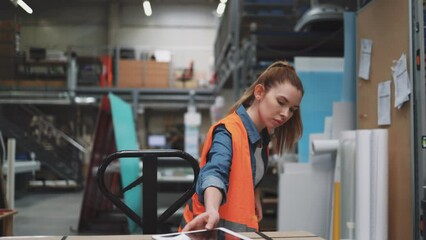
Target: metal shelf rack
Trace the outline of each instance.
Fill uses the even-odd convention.
[[[221,21],[216,39],[215,48],[216,90],[225,87],[233,88],[234,99],[238,97],[247,86],[256,79],[261,70],[274,61],[279,60],[285,60],[292,62],[295,56],[343,56],[343,30],[314,32],[294,32],[293,29],[297,21],[309,7],[308,3],[301,1],[289,0],[262,1],[258,0],[240,0],[229,2]]]

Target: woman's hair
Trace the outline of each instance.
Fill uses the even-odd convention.
[[[255,100],[254,91],[256,85],[261,83],[264,87],[266,92],[278,84],[289,83],[302,93],[302,97],[304,93],[303,85],[296,72],[293,66],[291,66],[287,61],[277,61],[270,65],[244,93],[241,97],[230,109],[230,113],[234,112],[241,104],[246,108],[252,105],[253,101]],[[290,119],[284,124],[276,128],[275,129],[273,135],[276,139],[277,148],[279,156],[285,150],[291,150],[296,142],[297,142],[302,135],[303,129],[300,112],[300,108],[298,108]]]

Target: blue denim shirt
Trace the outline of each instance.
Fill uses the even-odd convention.
[[[229,182],[229,175],[232,158],[232,142],[231,135],[226,129],[224,125],[218,125],[214,131],[212,143],[207,159],[207,163],[200,171],[196,186],[196,192],[201,203],[204,204],[204,190],[208,187],[212,186],[220,189],[223,195],[222,204],[226,202],[226,198]],[[243,106],[240,106],[236,112],[240,117],[247,131],[249,142],[252,170],[252,174],[253,186],[256,173],[256,161],[254,153],[259,142],[262,141],[262,156],[266,172],[267,161],[268,163],[267,151],[270,140],[269,134],[266,128],[261,131],[260,135],[256,128],[256,127]]]

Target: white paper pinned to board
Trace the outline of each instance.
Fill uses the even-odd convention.
[[[407,62],[406,55],[403,53],[399,59],[400,60],[396,61],[391,69],[395,87],[395,102],[394,107],[399,109],[402,107],[403,103],[409,100],[409,95],[411,92],[410,88],[411,86],[407,70]]]
[[[370,67],[371,63],[372,44],[372,40],[368,39],[361,39],[361,51],[360,56],[359,71],[358,76],[363,79],[365,80],[369,80]]]
[[[391,81],[389,81],[391,80],[385,81],[378,84],[378,114],[378,125],[390,125],[391,123],[391,114],[390,112],[391,106],[390,107],[391,102]]]

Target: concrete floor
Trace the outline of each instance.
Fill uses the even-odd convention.
[[[77,229],[79,219],[81,202],[82,203],[83,191],[73,192],[49,192],[37,193],[33,192],[26,194],[15,201],[15,209],[19,212],[15,215],[14,222],[14,236],[48,235],[50,236],[55,235],[63,236],[66,235],[78,235],[78,233],[72,229]]]

